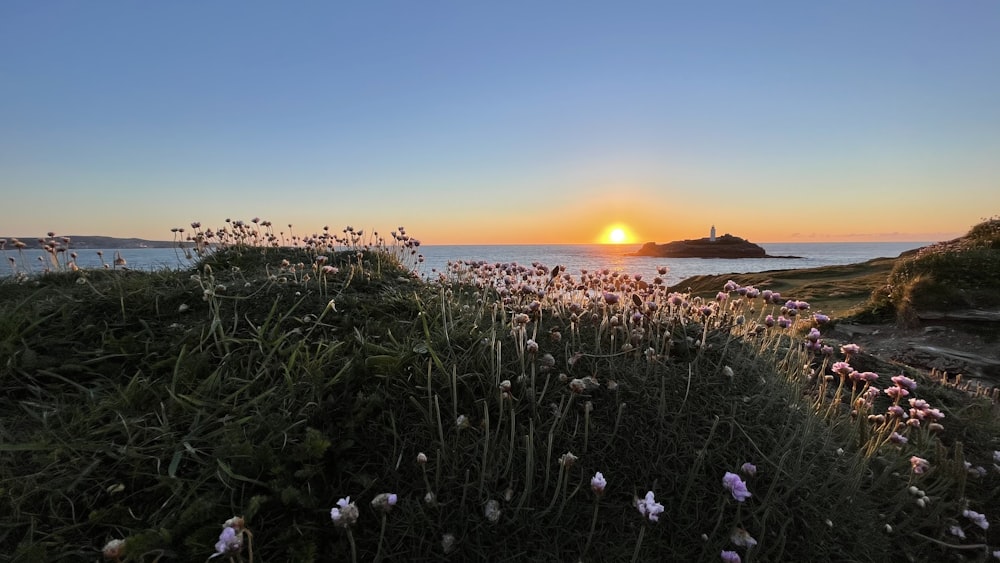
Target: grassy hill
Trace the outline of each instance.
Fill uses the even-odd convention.
[[[818,308],[847,311],[876,266],[791,277],[759,274],[702,296],[612,274],[575,277],[559,270],[517,266],[464,268],[433,284],[413,278],[413,242],[400,232],[388,243],[368,247],[348,238],[287,250],[233,243],[185,272],[84,271],[50,274],[0,285],[0,546],[12,561],[91,561],[102,558],[119,561],[203,561],[214,555],[224,561],[721,561],[984,561],[1000,544],[994,527],[1000,472],[994,467],[999,427],[993,401],[930,382],[917,373],[864,373],[863,350],[825,348]],[[783,293],[780,301],[747,292],[749,284]]]

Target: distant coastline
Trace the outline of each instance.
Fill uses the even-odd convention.
[[[6,241],[5,248],[9,250],[13,248],[12,241],[17,240],[24,243],[28,249],[36,249],[46,242],[54,240],[70,249],[124,249],[147,248],[169,248],[189,246],[175,241],[159,241],[136,238],[125,238],[102,236],[90,236],[66,235],[65,236],[47,237],[30,236],[26,237],[0,237],[1,239]],[[64,237],[69,239],[68,244],[62,244]]]

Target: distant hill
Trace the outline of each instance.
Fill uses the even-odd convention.
[[[45,241],[53,240],[62,246],[62,238],[69,238],[69,249],[120,249],[143,248],[171,248],[178,245],[172,241],[156,241],[138,238],[122,238],[102,236],[93,236],[62,235],[54,237],[44,237]],[[28,249],[39,249],[42,245],[39,241],[43,237],[30,236],[28,237],[0,237],[6,240],[6,248],[12,248],[12,241],[16,239],[26,244]]]

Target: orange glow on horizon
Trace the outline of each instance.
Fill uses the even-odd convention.
[[[636,237],[628,226],[621,224],[613,224],[606,227],[596,242],[603,244],[613,244],[617,245],[626,244],[635,244]]]

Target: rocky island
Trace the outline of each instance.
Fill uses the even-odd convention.
[[[641,256],[679,258],[725,258],[729,259],[744,258],[799,258],[792,256],[771,256],[760,246],[744,239],[727,233],[719,237],[715,237],[715,229],[713,225],[710,237],[698,239],[675,241],[664,244],[648,242],[632,255]]]

